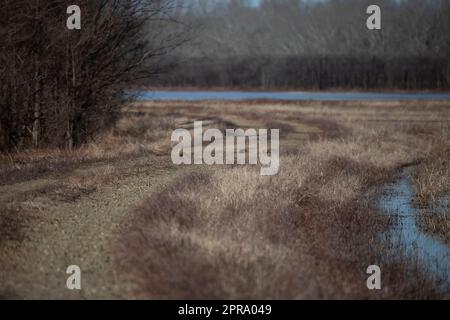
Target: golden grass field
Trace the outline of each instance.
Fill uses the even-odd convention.
[[[377,299],[423,299],[448,297],[450,293],[438,291],[424,268],[407,259],[391,259],[402,256],[402,248],[389,247],[378,237],[396,220],[380,212],[375,201],[384,185],[392,181],[403,168],[412,167],[416,207],[428,208],[416,218],[422,230],[450,245],[450,211],[447,200],[450,195],[450,102],[266,102],[180,102],[138,102],[123,108],[124,115],[115,128],[77,150],[34,150],[0,155],[0,296],[7,298],[88,298],[265,299],[269,298],[304,299],[346,298]],[[207,120],[211,128],[274,128],[281,130],[280,173],[272,177],[262,177],[255,166],[173,166],[170,159],[172,130],[197,120]],[[85,279],[83,292],[70,292],[64,288],[65,266],[79,263]],[[370,292],[366,286],[366,267],[378,264],[383,271],[383,290]]]

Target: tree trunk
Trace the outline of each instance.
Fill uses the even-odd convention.
[[[36,69],[35,74],[35,85],[33,112],[33,120],[32,135],[32,139],[33,147],[37,148],[38,146],[39,148],[40,130],[40,120],[41,114],[40,101],[39,97],[41,88],[40,81],[39,76],[40,78],[39,71],[39,64],[37,56],[35,59],[35,65]]]
[[[68,150],[72,150],[74,145],[73,130],[73,123],[69,120],[68,122],[67,120],[66,137],[66,147]]]

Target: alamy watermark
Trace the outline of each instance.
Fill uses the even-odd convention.
[[[79,266],[75,265],[71,265],[67,267],[66,273],[70,275],[67,279],[66,281],[66,285],[67,289],[72,290],[81,290],[81,270]]]
[[[381,30],[381,8],[377,5],[371,5],[367,8],[366,13],[371,15],[368,18],[366,23],[367,29],[372,30]]]
[[[260,174],[263,176],[272,176],[278,173],[280,164],[279,155],[279,129],[270,129],[270,152],[269,149],[269,129],[225,129],[225,135],[218,129],[209,129],[203,132],[203,121],[194,121],[193,137],[188,129],[177,129],[173,131],[171,138],[172,142],[179,142],[172,149],[171,157],[174,164],[179,165],[183,164],[230,165],[238,164],[261,165]],[[204,147],[204,142],[210,143]]]
[[[366,283],[368,289],[371,290],[381,290],[381,268],[376,265],[372,265],[367,268],[366,273],[370,275],[367,280]]]
[[[67,18],[67,29],[72,30],[80,30],[81,28],[81,10],[79,6],[77,5],[72,5],[67,8],[67,14],[71,15]]]

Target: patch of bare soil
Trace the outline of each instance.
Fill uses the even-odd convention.
[[[46,178],[17,183],[0,187],[0,195],[2,224],[10,230],[12,225],[17,232],[15,236],[2,237],[0,244],[0,298],[31,299],[131,298],[132,284],[127,278],[127,274],[120,274],[113,268],[112,250],[110,246],[116,236],[118,227],[126,220],[125,216],[133,206],[140,203],[141,199],[163,188],[178,173],[174,166],[169,165],[170,159],[163,157],[145,156],[137,159],[121,162],[110,175],[112,179],[95,182],[97,167],[72,172],[72,177]],[[66,288],[67,275],[66,270],[69,265],[78,265],[82,272],[82,291],[71,291]],[[91,184],[72,187],[72,197],[62,199],[59,195],[67,193],[67,181],[73,178],[73,174],[77,177],[85,175],[94,177]],[[15,218],[19,213],[20,219]]]

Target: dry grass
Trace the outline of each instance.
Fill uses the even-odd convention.
[[[448,166],[448,140],[450,114],[449,103],[445,102],[238,102],[141,102],[124,109],[124,116],[115,129],[77,150],[35,150],[0,156],[0,187],[43,178],[54,180],[14,194],[13,204],[44,198],[58,203],[79,201],[105,184],[118,184],[127,176],[150,168],[128,167],[122,162],[152,154],[167,156],[171,149],[170,135],[173,128],[187,127],[196,120],[208,120],[208,126],[220,128],[281,128],[281,171],[276,177],[260,177],[258,168],[243,166],[221,167],[187,167],[183,175],[149,198],[128,215],[117,241],[116,261],[121,272],[128,273],[137,285],[136,296],[144,298],[364,298],[376,299],[383,298],[440,298],[424,270],[407,259],[391,259],[401,256],[401,249],[386,247],[379,237],[394,221],[379,212],[373,201],[379,187],[390,181],[403,166],[419,163],[416,181],[419,198],[428,206],[448,195],[448,179],[443,174]],[[26,236],[26,225],[31,223],[23,207],[15,206],[0,210],[0,231],[5,239],[20,239]],[[366,288],[366,268],[372,264],[380,264],[383,274],[383,291],[373,293]],[[435,215],[423,224],[427,231],[448,235],[448,215],[443,217]]]
[[[450,246],[450,140],[438,139],[435,147],[418,167],[414,179],[414,183],[417,197],[416,202],[417,206],[421,208],[420,213],[417,218],[419,225],[426,231],[441,238]]]
[[[435,148],[427,155],[427,159],[418,167],[417,172],[414,179],[417,193],[417,197],[420,204],[427,206],[450,194],[450,140],[439,139],[435,144]]]
[[[202,105],[186,106],[186,113],[201,114],[205,117],[212,113],[244,126],[265,124],[272,126],[280,124],[289,131],[283,136],[281,170],[276,177],[259,177],[257,168],[245,167],[205,168],[188,174],[149,199],[135,211],[133,224],[124,231],[120,240],[118,260],[124,270],[131,272],[139,283],[138,297],[187,299],[206,298],[247,298],[256,299],[279,298],[434,298],[439,296],[424,275],[426,270],[405,259],[393,261],[392,256],[399,256],[401,248],[388,248],[378,237],[392,222],[373,206],[373,190],[390,180],[400,168],[425,159],[434,145],[432,137],[442,134],[433,122],[411,122],[411,118],[422,117],[426,111],[426,119],[434,119],[435,114],[449,116],[440,105],[424,106],[425,110],[408,105],[395,105],[388,111],[385,106],[377,110],[371,106],[338,105],[331,107],[286,105],[282,106],[254,105],[220,104],[211,103],[210,111]],[[371,263],[382,266],[384,283],[383,290],[378,293],[367,291],[365,270]],[[294,138],[308,127],[309,143]],[[148,109],[158,109],[160,105],[152,103]],[[398,126],[392,124],[392,112],[396,118]],[[184,108],[176,104],[173,109]]]
[[[54,175],[62,175],[80,168],[96,165],[113,165],[122,161],[151,154],[166,154],[170,147],[170,132],[175,126],[173,119],[150,114],[129,113],[125,112],[124,117],[119,122],[116,128],[99,136],[93,141],[76,150],[44,149],[27,150],[8,154],[0,154],[0,186]]]
[[[420,213],[417,217],[418,224],[422,228],[427,232],[436,236],[440,238],[450,247],[450,213],[448,202],[441,205],[433,205],[432,209],[425,210]]]

